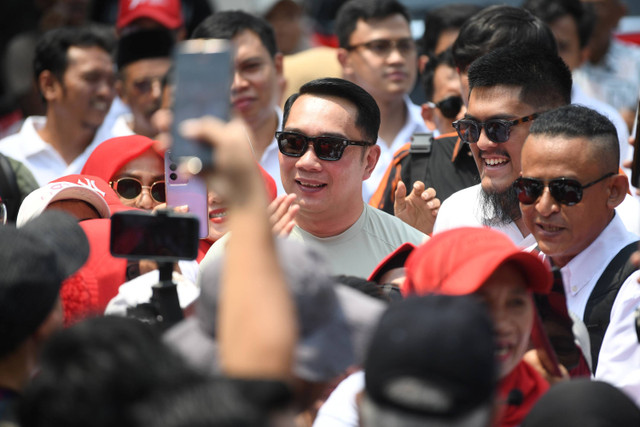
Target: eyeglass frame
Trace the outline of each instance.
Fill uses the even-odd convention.
[[[390,55],[393,50],[397,50],[402,56],[407,56],[411,53],[415,53],[417,50],[417,46],[415,40],[409,36],[405,38],[395,39],[374,39],[369,41],[346,46],[345,49],[348,51],[352,51],[357,49],[363,47],[370,51],[377,56],[384,57]],[[384,43],[388,45],[385,49],[379,50],[373,49],[372,46],[376,43]],[[400,43],[404,42],[408,42],[409,45],[407,50],[403,51],[400,47]]]
[[[309,143],[312,143],[314,153],[318,159],[326,161],[339,161],[344,154],[345,149],[349,146],[361,146],[366,147],[375,145],[375,142],[361,141],[350,140],[339,136],[331,136],[323,135],[312,137],[299,132],[291,131],[277,131],[275,135],[279,151],[284,155],[289,157],[300,158],[308,151]],[[342,145],[339,146],[340,154],[337,158],[331,158],[321,157],[316,150],[315,145],[315,141],[320,139],[333,139],[341,141]],[[292,134],[301,137],[304,141],[304,145],[302,151],[298,154],[285,153],[281,147],[280,138],[285,134]]]
[[[554,178],[549,180],[542,180],[537,178],[527,177],[520,177],[515,180],[512,185],[518,197],[518,201],[524,205],[530,206],[534,204],[542,197],[545,188],[549,188],[550,194],[556,202],[569,206],[574,206],[582,201],[584,190],[610,177],[617,175],[615,172],[610,172],[595,180],[583,185],[576,179],[563,177]],[[568,202],[560,200],[551,192],[551,188],[549,185],[554,182],[577,183],[576,187],[579,191],[575,192],[578,200],[575,202]],[[518,183],[526,181],[532,181],[543,184],[542,189],[538,196],[530,203],[522,202],[519,196],[525,190],[519,191]]]
[[[114,181],[109,181],[109,185],[119,197],[122,197],[127,200],[135,200],[139,198],[142,194],[144,189],[148,189],[149,194],[151,198],[155,201],[159,203],[166,203],[166,182],[163,178],[163,180],[154,181],[150,186],[144,185],[140,179],[134,177],[128,176],[119,178]],[[128,198],[118,192],[117,188],[117,184],[124,179],[130,179],[136,181],[141,184],[141,189],[139,194],[132,198]],[[152,187],[159,183],[165,184],[165,200],[158,200],[153,196]]]
[[[514,120],[496,119],[490,119],[484,122],[480,122],[472,118],[464,118],[454,121],[452,124],[458,135],[463,142],[469,144],[476,144],[479,140],[483,129],[486,135],[489,140],[497,144],[506,143],[510,138],[510,132],[511,128],[519,124],[520,124],[535,120],[541,113],[534,113]],[[475,141],[466,141],[461,134],[459,127],[462,121],[470,121],[479,126],[478,139]],[[489,136],[486,129],[486,124],[499,123],[507,127],[506,138],[504,141],[496,141]]]

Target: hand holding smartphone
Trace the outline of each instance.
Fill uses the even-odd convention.
[[[202,170],[211,169],[213,164],[213,152],[210,145],[183,138],[179,131],[180,124],[185,120],[211,115],[224,120],[228,120],[230,115],[230,89],[233,75],[231,46],[229,40],[213,39],[199,39],[185,41],[177,45],[174,56],[175,76],[172,135],[172,153],[178,161],[188,163],[190,172],[197,174]]]

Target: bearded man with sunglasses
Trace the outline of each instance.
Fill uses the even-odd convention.
[[[572,81],[569,69],[555,52],[532,45],[512,45],[497,49],[477,59],[469,68],[469,93],[468,108],[464,118],[453,123],[461,140],[470,145],[482,183],[456,192],[442,204],[434,226],[434,232],[462,226],[489,226],[504,232],[517,244],[524,248],[534,242],[522,219],[512,183],[520,174],[520,160],[521,150],[531,124],[540,113],[570,103]]]
[[[418,244],[426,238],[423,233],[405,224],[401,220],[367,205],[362,198],[362,184],[371,174],[378,160],[380,149],[376,142],[381,114],[373,97],[360,87],[343,79],[327,78],[309,82],[301,87],[299,93],[292,95],[284,105],[283,131],[276,134],[280,153],[279,158],[282,182],[286,192],[295,194],[300,208],[290,237],[322,248],[332,267],[332,274],[344,274],[368,277],[381,260],[403,243],[408,242]]]
[[[561,272],[568,311],[574,322],[574,333],[596,379],[608,382],[622,389],[640,405],[640,348],[633,312],[640,303],[640,288],[637,282],[640,272],[636,271],[626,277],[622,268],[631,253],[637,248],[638,236],[628,231],[616,210],[625,198],[628,188],[628,179],[618,172],[619,158],[619,145],[615,126],[605,117],[590,108],[571,105],[542,114],[533,123],[522,150],[522,175],[514,184],[525,224],[535,238],[539,248]],[[610,301],[602,322],[596,320],[603,303],[595,301],[604,297]],[[611,269],[619,253],[621,261],[614,277],[604,271]],[[575,330],[583,330],[585,335],[575,334]]]

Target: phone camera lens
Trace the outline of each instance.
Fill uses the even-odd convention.
[[[171,180],[176,180],[177,178],[177,174],[175,173],[171,173],[169,176]]]
[[[175,163],[171,163],[169,166],[169,168],[171,171],[175,171],[177,169],[177,165]]]

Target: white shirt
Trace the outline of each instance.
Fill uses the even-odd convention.
[[[359,371],[349,376],[340,383],[325,402],[320,408],[312,426],[315,427],[359,427],[359,415],[356,398],[359,393],[365,389],[365,378],[364,371]]]
[[[386,171],[393,159],[394,154],[405,144],[410,141],[412,134],[419,132],[429,132],[421,115],[421,107],[412,103],[409,97],[405,95],[404,100],[407,111],[407,116],[405,124],[398,133],[390,146],[382,138],[378,138],[377,143],[381,150],[379,159],[370,177],[363,182],[363,201],[368,202],[375,191],[376,191],[382,180]]]
[[[277,189],[277,195],[281,195],[286,194],[282,184],[278,155],[279,151],[276,139],[274,134],[272,141],[267,147],[259,161],[260,164],[264,169],[275,181]],[[276,111],[278,119],[276,131],[280,131],[282,127],[283,111],[278,107],[276,107]]]
[[[459,227],[483,227],[486,219],[490,218],[489,213],[482,210],[481,197],[482,188],[481,183],[458,191],[452,195],[443,202],[439,210],[434,227],[433,234],[446,230]],[[507,224],[498,226],[492,226],[490,228],[503,232],[518,246],[525,248],[535,244],[535,240],[531,234],[523,236],[514,221]]]
[[[633,312],[640,303],[640,285],[637,281],[640,276],[640,271],[636,271],[623,283],[611,309],[610,323],[606,331],[598,358],[598,363],[594,379],[608,382],[626,392],[640,405],[640,346],[635,329]],[[617,214],[609,224],[591,244],[561,269],[568,310],[573,317],[582,320],[588,299],[607,265],[622,248],[638,239],[637,236],[627,231]]]
[[[18,133],[0,140],[0,152],[21,162],[32,172],[38,184],[42,186],[55,179],[67,175],[80,173],[87,159],[95,148],[103,140],[98,138],[98,134],[84,151],[68,165],[63,158],[52,146],[41,138],[37,131],[43,128],[46,122],[46,117],[40,116],[29,116]]]

